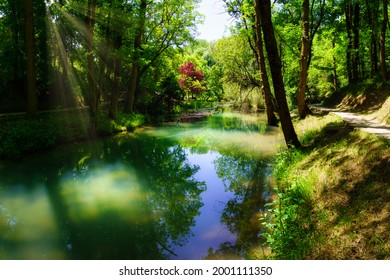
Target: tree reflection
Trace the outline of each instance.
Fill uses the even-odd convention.
[[[135,165],[145,173],[145,185],[148,189],[148,201],[158,222],[157,235],[164,240],[171,240],[174,245],[182,246],[191,235],[190,227],[194,226],[195,218],[200,214],[199,209],[204,205],[201,201],[200,194],[205,190],[205,186],[204,182],[199,182],[195,180],[194,176],[200,167],[190,165],[187,160],[185,151],[181,146],[165,140],[142,136],[137,143],[141,155],[136,157],[138,161]],[[171,246],[166,241],[165,246]]]
[[[265,243],[261,236],[262,232],[261,223],[259,222],[260,212],[264,211],[266,203],[268,203],[270,198],[270,189],[267,181],[267,169],[266,160],[261,160],[232,150],[230,154],[223,155],[216,159],[214,163],[219,177],[223,180],[224,184],[227,189],[235,194],[234,198],[230,199],[227,203],[222,214],[221,220],[229,229],[229,230],[237,235],[237,240],[235,244],[221,244],[220,248],[216,251],[210,250],[207,258],[216,259],[227,256],[239,258],[243,256],[250,258],[250,252],[251,248],[260,244]]]
[[[29,192],[42,188],[40,195],[49,201],[50,209],[39,210],[32,216],[26,214],[33,205],[23,204],[23,220],[30,219],[21,234],[21,226],[16,225],[14,234],[4,230],[0,231],[0,258],[27,259],[31,258],[78,259],[166,259],[172,253],[169,248],[171,243],[178,245],[184,244],[187,238],[191,235],[190,226],[194,224],[195,216],[199,214],[199,209],[202,205],[199,195],[205,188],[204,184],[195,180],[194,175],[198,169],[187,162],[184,150],[179,146],[149,137],[122,136],[71,147],[66,147],[43,156],[36,155],[23,162],[9,162],[0,168],[1,188],[7,188],[7,196],[0,200],[0,206],[4,200],[15,201],[23,197],[29,197]],[[32,232],[33,225],[32,218],[50,224],[47,228],[56,228],[51,234],[51,246],[44,245],[38,248],[31,254],[26,254],[21,245],[33,247],[32,243],[27,242],[24,238],[40,240],[45,229],[36,229]],[[52,211],[53,219],[49,219],[42,213]],[[49,248],[54,246],[61,253],[52,254]],[[15,190],[19,186],[23,186],[23,190]]]
[[[252,132],[257,132],[264,133],[267,128],[266,122],[259,119],[258,115],[253,116],[245,114],[233,113],[225,113],[223,114],[218,114],[211,116],[207,119],[207,127],[212,129],[229,131]]]

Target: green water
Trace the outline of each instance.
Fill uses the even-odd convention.
[[[58,147],[53,151],[29,155],[21,159],[10,161],[0,161],[0,259],[161,259],[246,258],[253,247],[259,245],[261,232],[258,214],[269,199],[270,189],[267,179],[271,170],[266,159],[274,153],[283,142],[278,129],[272,129],[265,126],[263,117],[244,115],[228,114],[214,116],[201,123],[191,124],[177,124],[143,129],[133,134],[124,134],[101,140]]]

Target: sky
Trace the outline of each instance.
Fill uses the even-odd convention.
[[[203,24],[198,26],[198,39],[204,39],[210,41],[215,41],[229,35],[229,27],[231,24],[231,18],[225,10],[224,6],[224,2],[221,0],[202,0],[199,6],[198,11],[206,17]]]

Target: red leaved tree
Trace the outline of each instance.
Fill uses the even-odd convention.
[[[196,71],[195,64],[192,62],[188,62],[179,67],[179,72],[180,70],[181,77],[179,81],[179,86],[189,95],[190,93],[192,97],[194,100],[194,94],[197,95],[201,93],[207,89],[207,86],[204,79],[205,79],[205,75],[201,72],[197,70]]]

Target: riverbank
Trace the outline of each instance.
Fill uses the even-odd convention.
[[[143,125],[145,121],[144,116],[137,114],[119,114],[116,120],[112,120],[102,115],[99,117],[96,131],[91,131],[91,123],[90,116],[87,110],[70,110],[68,111],[40,113],[37,117],[32,118],[25,116],[17,116],[3,117],[0,121],[0,159],[5,158],[16,158],[26,153],[36,152],[52,148],[58,145],[76,142],[114,134],[124,131],[131,131]]]
[[[189,122],[201,120],[212,114],[216,110],[221,110],[220,105],[214,106],[214,102],[198,101],[194,101],[183,104],[181,111],[171,115],[145,115],[137,113],[127,114],[120,112],[115,120],[107,117],[108,113],[102,111],[98,118],[96,130],[91,131],[91,121],[89,111],[87,107],[64,109],[56,109],[44,111],[40,111],[36,117],[28,117],[26,113],[12,113],[0,114],[0,159],[9,158],[18,158],[25,154],[35,152],[51,149],[58,145],[86,141],[91,139],[114,135],[123,132],[131,132],[147,123],[158,124],[170,121],[178,121]]]
[[[337,116],[330,113],[317,112],[317,116],[310,116],[306,119],[295,123],[296,129],[304,148],[300,150],[291,150],[280,152],[275,160],[274,173],[277,184],[277,194],[269,212],[263,215],[263,221],[268,227],[267,237],[273,253],[266,258],[283,259],[390,259],[390,193],[389,189],[390,173],[390,140],[354,129]],[[384,99],[378,108],[370,111],[360,108],[361,113],[384,116],[389,113],[384,107],[389,101]]]

